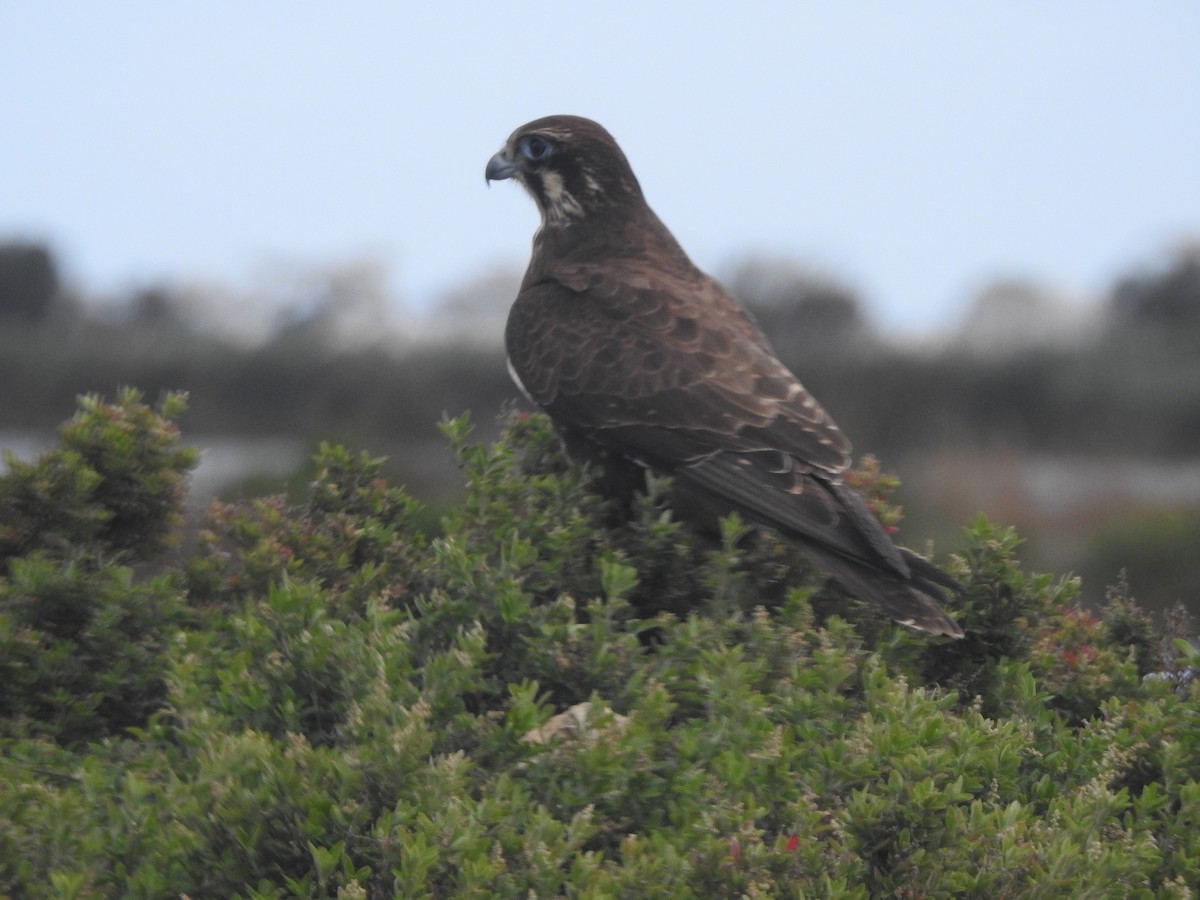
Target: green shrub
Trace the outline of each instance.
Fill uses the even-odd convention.
[[[157,411],[142,404],[140,393],[123,388],[116,404],[105,404],[97,395],[79,398],[80,413],[58,430],[62,447],[45,454],[33,465],[6,456],[7,473],[0,481],[0,564],[40,549],[63,557],[79,547],[93,553],[124,554],[136,559],[150,559],[168,547],[180,520],[186,473],[195,465],[196,451],[178,446],[179,431],[173,420],[183,413],[187,401],[183,394],[167,394]]]
[[[187,472],[194,463],[194,452],[177,447],[178,431],[173,421],[185,408],[182,395],[167,395],[157,412],[142,404],[136,391],[123,390],[117,404],[106,404],[96,397],[80,398],[80,413],[60,430],[62,445],[31,464],[8,458],[9,473],[0,478],[0,734],[39,735],[68,744],[95,740],[144,722],[165,698],[166,638],[178,626],[179,598],[172,575],[139,579],[125,563],[151,561],[175,539]]]
[[[165,698],[166,638],[177,625],[179,598],[169,577],[136,582],[130,569],[110,563],[97,567],[36,557],[10,560],[10,577],[0,580],[0,734],[40,735],[68,744],[95,740],[145,722]]]
[[[1100,618],[1076,608],[1074,580],[1024,573],[1014,559],[1018,535],[979,518],[949,564],[967,587],[954,612],[969,635],[952,643],[894,626],[831,588],[788,546],[729,519],[718,539],[694,534],[672,516],[665,482],[624,510],[604,497],[597,472],[568,464],[544,416],[513,415],[493,445],[471,444],[466,418],[443,424],[466,480],[465,499],[436,524],[424,507],[380,476],[380,461],[322,446],[310,500],[295,508],[276,498],[214,507],[188,555],[151,579],[111,559],[152,545],[105,529],[106,512],[55,519],[8,560],[2,662],[6,702],[0,772],[0,895],[262,897],[1165,896],[1187,897],[1200,876],[1200,691],[1191,679],[1198,655],[1181,641],[1165,666],[1160,635],[1119,587]],[[891,482],[868,463],[857,478],[889,525],[899,521],[886,499]],[[104,656],[87,677],[65,678],[69,660]],[[125,447],[135,459],[149,456],[150,428]],[[161,514],[142,506],[162,547]],[[76,720],[65,733],[56,709]]]

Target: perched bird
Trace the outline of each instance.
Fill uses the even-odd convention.
[[[939,606],[946,590],[957,590],[957,582],[915,553],[895,545],[859,495],[840,477],[850,464],[850,444],[828,414],[777,357],[748,312],[722,285],[696,267],[648,204],[623,151],[605,129],[589,119],[562,115],[539,119],[518,128],[486,165],[486,180],[516,179],[539,206],[541,225],[533,239],[532,258],[507,322],[505,338],[510,371],[524,393],[553,419],[574,455],[599,456],[610,469],[646,467],[672,476],[675,486],[708,510],[723,514],[735,511],[748,520],[773,528],[796,544],[852,594],[875,603],[894,620],[934,634],[962,637],[962,631]]]

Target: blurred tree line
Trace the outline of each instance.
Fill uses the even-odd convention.
[[[53,428],[82,393],[132,384],[151,396],[180,388],[191,396],[184,432],[330,438],[391,457],[391,472],[418,496],[437,501],[454,495],[459,483],[436,429],[439,418],[469,409],[483,439],[495,433],[497,413],[518,395],[504,374],[501,328],[520,275],[494,271],[444,297],[441,315],[413,330],[383,327],[390,307],[370,269],[347,267],[308,277],[265,329],[240,328],[237,309],[222,307],[203,291],[154,284],[102,305],[64,282],[53,250],[37,242],[0,243],[0,416],[0,431]],[[907,503],[926,514],[919,527],[943,540],[949,533],[929,524],[948,512],[955,527],[971,512],[926,500],[932,484],[949,494],[950,460],[1021,459],[1040,455],[1200,462],[1200,244],[1119,279],[1101,301],[1085,307],[1064,302],[1036,284],[1012,280],[991,284],[977,296],[957,330],[938,343],[899,343],[878,332],[851,287],[779,259],[749,259],[725,274],[726,283],[750,305],[779,352],[855,441],[856,452],[873,452],[908,483],[922,490]],[[1093,567],[1106,584],[1125,563],[1122,554],[1143,560],[1139,582],[1152,581],[1156,548],[1176,548],[1200,531],[1196,497],[1182,497],[1163,514],[1123,499],[1119,516],[1069,525],[1092,536],[1082,549],[1059,521],[1015,523],[1045,548],[1069,547],[1079,569]],[[1182,575],[1171,565],[1170,590],[1196,610],[1200,563]],[[973,468],[958,489],[960,503],[980,503],[973,490],[995,473],[987,466]],[[1122,486],[1097,482],[1098,499]]]

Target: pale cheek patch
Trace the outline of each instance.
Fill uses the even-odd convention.
[[[581,218],[583,214],[583,208],[570,192],[566,190],[562,177],[558,172],[547,171],[541,174],[542,182],[542,189],[545,206],[544,212],[548,223],[559,225],[564,224],[571,219]]]

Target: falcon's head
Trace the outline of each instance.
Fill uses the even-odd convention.
[[[644,202],[640,187],[622,151],[608,132],[597,123],[581,117],[558,115],[535,120],[519,128],[510,136],[503,149],[489,160],[485,175],[487,181],[514,178],[524,186],[538,205],[545,226],[561,227],[614,210],[639,208]]]

